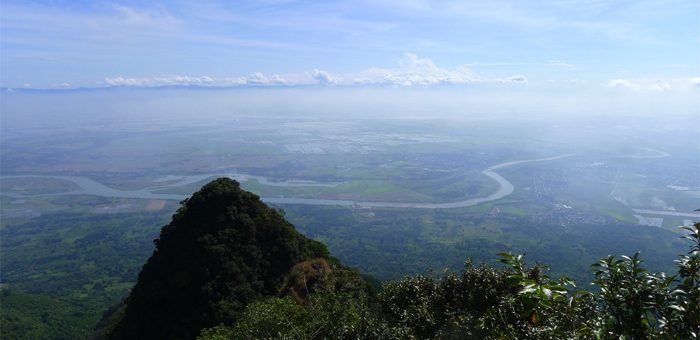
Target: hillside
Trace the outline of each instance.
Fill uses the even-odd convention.
[[[328,252],[324,245],[309,239],[296,232],[291,224],[285,221],[281,214],[262,203],[256,195],[241,190],[238,182],[222,178],[209,183],[182,204],[170,223],[162,228],[159,238],[154,241],[156,249],[144,266],[128,298],[122,315],[117,317],[118,321],[108,333],[110,338],[194,338],[202,328],[224,323],[234,323],[240,316],[246,305],[262,297],[276,294],[284,281],[284,275],[296,264],[305,260],[321,257],[328,258]]]
[[[131,293],[122,305],[115,306],[100,322],[96,336],[109,338],[230,339],[273,338],[300,339],[346,338],[363,339],[408,339],[412,338],[459,339],[478,339],[643,338],[687,339],[698,336],[700,329],[700,222],[687,229],[692,251],[679,257],[677,276],[647,272],[639,255],[606,258],[593,265],[596,289],[582,290],[569,278],[550,278],[547,265],[526,265],[523,255],[499,253],[503,266],[475,265],[468,260],[461,272],[428,273],[385,283],[377,295],[357,271],[346,268],[330,256],[325,246],[298,233],[284,218],[281,212],[268,207],[255,195],[240,189],[237,181],[221,178],[208,184],[184,202],[155,242],[156,250],[144,266]]]

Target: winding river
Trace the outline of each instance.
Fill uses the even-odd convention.
[[[183,200],[190,195],[166,194],[154,192],[155,191],[180,187],[214,177],[229,177],[242,182],[255,180],[264,185],[287,187],[334,187],[343,183],[321,183],[309,181],[272,181],[264,177],[244,174],[230,173],[223,174],[207,174],[184,176],[169,176],[156,180],[157,185],[139,190],[121,190],[112,188],[85,177],[70,176],[28,175],[4,176],[0,178],[52,178],[70,181],[76,184],[81,190],[67,192],[32,195],[24,195],[13,193],[0,193],[2,195],[19,198],[24,197],[36,197],[70,195],[82,195],[86,194],[107,197],[176,200]],[[298,198],[262,197],[264,202],[278,204],[293,204],[347,206],[363,208],[407,208],[430,209],[443,209],[467,207],[501,199],[513,193],[514,187],[509,181],[496,172],[497,170],[525,163],[550,161],[572,156],[571,153],[552,157],[505,162],[484,169],[482,173],[498,183],[499,187],[496,191],[486,196],[451,202],[440,203],[420,202],[393,202]]]

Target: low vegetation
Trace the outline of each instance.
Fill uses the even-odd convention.
[[[596,277],[594,290],[579,289],[573,281],[565,277],[551,280],[544,265],[527,266],[522,255],[500,253],[502,267],[475,264],[468,260],[461,273],[447,272],[442,275],[419,275],[385,283],[380,294],[368,302],[331,292],[314,293],[301,303],[282,291],[279,296],[266,298],[249,305],[239,321],[231,326],[223,325],[203,330],[198,339],[316,339],[335,338],[358,339],[678,339],[695,339],[700,333],[700,222],[691,227],[686,227],[691,244],[690,251],[677,259],[678,274],[671,277],[663,273],[649,273],[643,267],[639,255],[604,258],[592,266]]]

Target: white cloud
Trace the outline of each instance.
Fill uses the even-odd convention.
[[[502,86],[529,86],[529,79],[524,75],[517,74],[509,77],[489,77],[479,76],[466,66],[461,66],[451,69],[440,66],[430,59],[421,57],[412,53],[406,53],[396,63],[395,67],[386,68],[372,67],[353,73],[334,74],[324,70],[316,69],[310,72],[283,74],[268,74],[257,72],[245,76],[222,77],[177,75],[173,76],[131,77],[118,76],[105,78],[97,83],[98,87],[120,86],[137,87],[195,86],[203,87],[276,86],[378,86],[404,87],[445,85],[464,85],[468,84]],[[605,84],[607,88],[627,91],[642,92],[694,91],[700,88],[700,77],[658,79],[656,78],[618,79],[610,79]],[[582,85],[586,81],[576,80],[565,81],[567,85]],[[67,82],[54,88],[70,88],[75,87]],[[561,81],[543,81],[550,85],[556,83],[560,85]]]
[[[125,78],[120,76],[113,78],[105,78],[103,84],[110,86],[120,86],[143,87],[175,86],[181,86],[198,85],[203,86],[216,84],[216,82],[213,78],[206,76],[197,77],[189,76],[156,77],[134,78]]]
[[[405,52],[404,57],[397,62],[398,67],[394,68],[370,68],[353,75],[352,74],[353,83],[358,84],[378,84],[398,86],[434,85],[447,84],[465,84],[481,80],[468,67],[461,66],[453,70],[439,67],[431,60],[427,58],[421,58],[414,54]]]
[[[288,81],[279,75],[275,74],[270,76],[267,76],[259,72],[255,72],[246,78],[244,78],[244,84],[255,85],[283,85],[288,84]]]
[[[433,61],[427,58],[420,58],[415,54],[407,52],[398,62],[398,64],[401,68],[409,70],[423,70],[433,72],[442,70],[436,66],[436,65]]]
[[[320,70],[314,70],[313,78],[318,81],[318,84],[323,85],[334,85],[339,83],[340,79],[329,74],[328,72]]]
[[[290,84],[287,80],[279,75],[266,75],[259,72],[256,72],[248,76],[242,77],[220,78],[214,78],[207,76],[163,76],[136,78],[127,78],[123,77],[105,78],[102,82],[98,82],[99,85],[116,86],[141,87],[187,86],[219,87],[226,86],[259,85],[281,85]]]
[[[168,76],[136,78],[119,77],[107,78],[97,84],[109,86],[151,87],[170,86],[242,86],[246,85],[265,86],[285,85],[290,86],[321,85],[349,86],[378,85],[406,87],[410,86],[457,85],[477,82],[502,84],[509,83],[527,83],[527,79],[523,76],[519,75],[507,78],[483,78],[478,76],[467,67],[461,66],[454,69],[449,69],[441,67],[428,58],[423,58],[411,53],[405,53],[403,57],[397,61],[397,66],[392,68],[384,68],[372,67],[355,73],[339,74],[332,74],[326,71],[317,69],[310,73],[276,75],[268,75],[261,72],[256,72],[246,76],[222,78],[215,78],[207,76]]]
[[[695,91],[700,88],[700,77],[686,77],[682,78],[667,78],[663,79],[655,78],[619,79],[613,79],[608,81],[607,86],[609,88],[619,89],[637,92],[667,92],[671,91],[678,92],[687,92]]]
[[[613,79],[609,81],[608,80],[607,86],[610,88],[621,88],[633,90],[639,90],[640,86],[628,80],[624,79]]]
[[[466,66],[461,66],[451,69],[439,66],[430,59],[406,52],[403,57],[396,62],[396,67],[391,68],[371,67],[355,73],[334,74],[324,70],[316,69],[310,72],[283,74],[268,74],[256,72],[246,76],[222,77],[177,75],[134,78],[121,76],[105,78],[97,83],[98,87],[122,86],[129,87],[165,87],[169,86],[226,87],[252,86],[261,87],[288,86],[338,86],[342,87],[373,86],[407,87],[445,85],[463,85],[515,87],[530,86],[530,80],[524,75],[517,74],[509,77],[489,77],[479,76]],[[667,92],[691,93],[700,89],[700,77],[662,78],[609,79],[604,86],[618,91],[627,91],[640,93]],[[555,88],[587,85],[587,81],[576,79],[571,80],[545,80],[539,83],[533,83],[534,88],[543,85],[550,88]],[[68,82],[54,88],[74,88]]]
[[[559,67],[568,68],[572,68],[575,66],[571,64],[565,62],[559,61],[553,60],[555,61],[550,61],[546,64],[549,66]]]

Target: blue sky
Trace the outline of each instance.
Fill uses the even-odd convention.
[[[567,0],[517,1],[449,1],[392,0],[376,1],[182,1],[162,2],[140,1],[3,1],[1,11],[1,82],[2,87],[59,88],[121,86],[148,87],[168,85],[235,86],[243,85],[426,86],[441,84],[483,84],[487,86],[585,86],[662,91],[672,90],[695,91],[700,85],[700,7],[699,1],[589,1]]]

